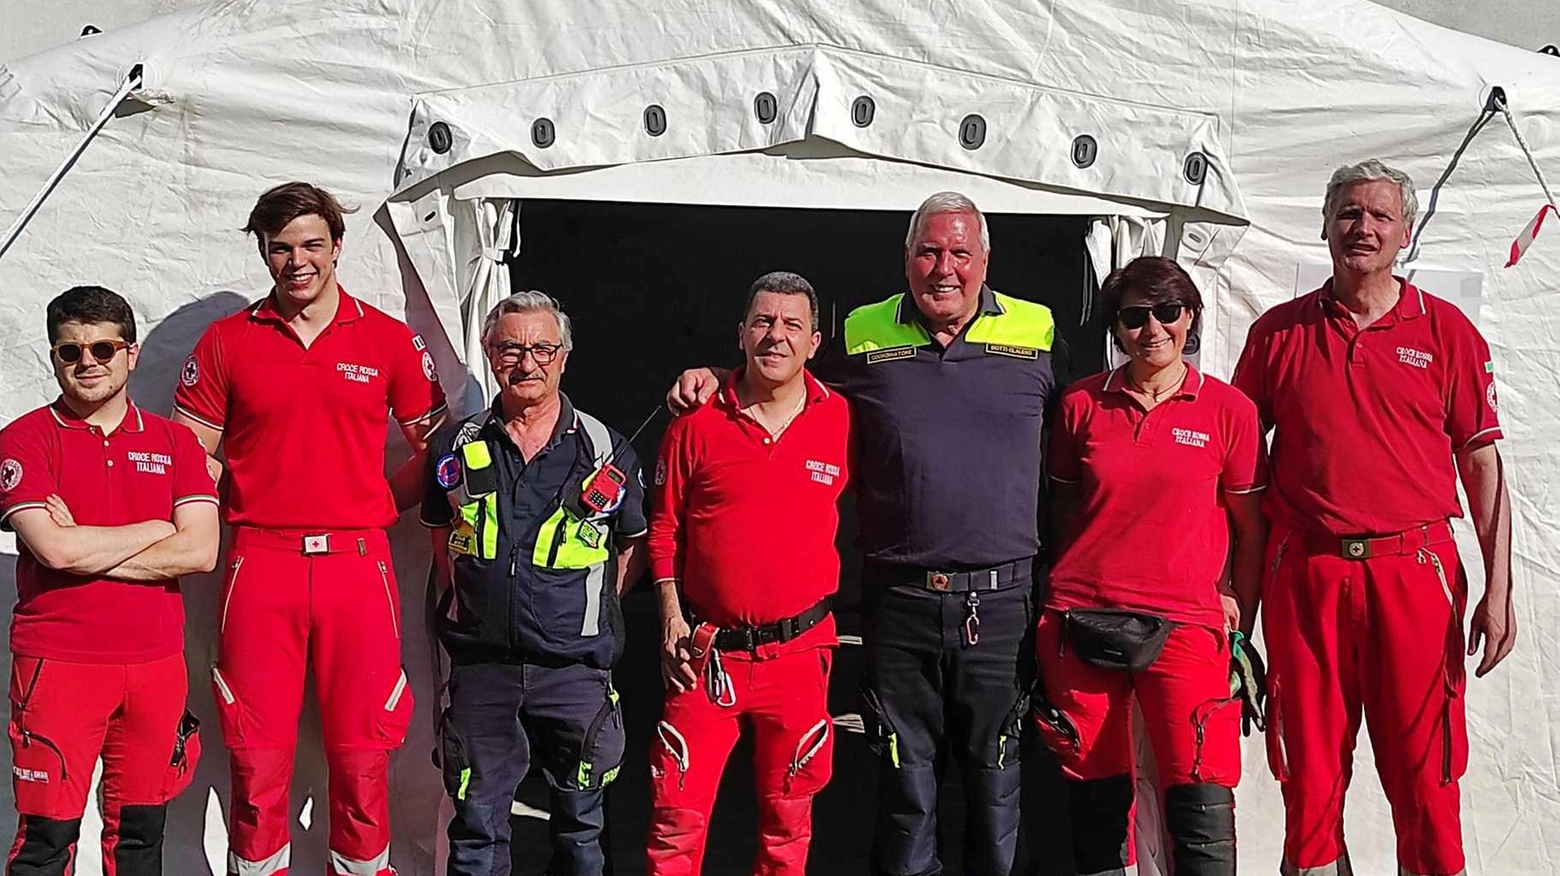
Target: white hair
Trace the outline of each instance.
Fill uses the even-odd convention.
[[[496,329],[499,320],[503,315],[538,312],[552,313],[558,324],[560,341],[565,352],[572,350],[572,322],[557,300],[543,292],[533,290],[513,293],[495,305],[485,318],[482,331],[483,346],[488,345]]]
[[[1336,216],[1345,189],[1352,184],[1371,181],[1391,181],[1399,187],[1402,205],[1402,217],[1406,226],[1412,228],[1419,208],[1415,187],[1411,177],[1404,172],[1391,167],[1379,160],[1373,158],[1358,163],[1340,167],[1334,171],[1328,183],[1322,211],[1324,223],[1331,222]]]
[[[952,213],[970,213],[976,217],[983,249],[989,254],[991,246],[988,227],[984,216],[971,199],[961,193],[950,191],[942,191],[934,194],[925,199],[911,218],[905,241],[905,247],[908,252],[915,244],[927,220],[934,215]]]

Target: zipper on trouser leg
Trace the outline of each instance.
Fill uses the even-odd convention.
[[[803,734],[798,741],[785,781],[785,793],[790,794],[793,781],[800,772],[819,752],[829,739],[830,727],[828,719],[820,719]]]
[[[231,600],[236,589],[239,574],[244,558],[238,556],[231,565],[231,571],[227,593],[224,599],[219,628],[219,635],[225,631],[226,625],[228,619]]]
[[[1443,679],[1446,697],[1442,710],[1441,721],[1442,750],[1441,785],[1447,785],[1452,782],[1453,754],[1452,702],[1458,695],[1445,666],[1447,656],[1443,654]],[[1438,555],[1430,548],[1419,548],[1415,558],[1422,564],[1428,561],[1432,565],[1448,605],[1450,616],[1449,624],[1460,626],[1454,597],[1442,563]],[[1454,639],[1448,638],[1448,644]]]
[[[385,561],[380,560],[376,563],[380,574],[392,625],[392,630],[398,642],[400,640],[399,625],[395,601],[389,585],[388,576],[389,570]]]

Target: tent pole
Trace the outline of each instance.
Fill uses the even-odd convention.
[[[139,88],[142,82],[141,69],[138,64],[128,76],[88,130],[86,134],[67,158],[51,175],[0,240],[0,258],[2,258],[42,204],[91,143],[120,105],[131,92]]]

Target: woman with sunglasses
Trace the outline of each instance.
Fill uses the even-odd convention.
[[[1060,550],[1037,631],[1038,668],[1042,681],[1036,712],[1041,734],[1058,756],[1069,784],[1076,871],[1081,874],[1122,872],[1136,863],[1131,824],[1135,779],[1131,700],[1142,709],[1157,768],[1177,876],[1221,876],[1235,873],[1233,789],[1239,778],[1241,700],[1231,695],[1231,639],[1257,605],[1265,527],[1257,497],[1266,484],[1265,456],[1255,406],[1237,390],[1196,370],[1182,354],[1201,321],[1202,299],[1190,277],[1172,260],[1145,256],[1111,273],[1100,295],[1113,343],[1128,359],[1125,365],[1078,382],[1064,394],[1052,429],[1048,454]]]

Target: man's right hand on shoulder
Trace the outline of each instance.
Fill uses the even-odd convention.
[[[669,410],[675,415],[681,415],[704,404],[714,395],[727,371],[723,369],[697,368],[687,370],[682,373],[667,394],[666,403]]]

